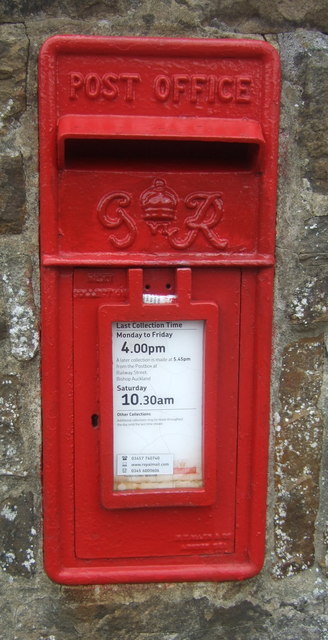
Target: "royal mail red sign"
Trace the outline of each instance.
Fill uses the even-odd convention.
[[[57,36],[46,41],[40,56],[40,176],[41,222],[45,564],[50,576],[63,583],[239,579],[258,572],[263,560],[265,528],[265,491],[276,184],[279,72],[276,50],[264,42],[237,40],[191,40]]]

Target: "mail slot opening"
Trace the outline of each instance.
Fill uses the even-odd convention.
[[[67,138],[65,142],[65,157],[64,168],[69,169],[116,169],[120,168],[129,169],[160,169],[167,168],[195,170],[204,170],[255,171],[259,165],[259,155],[260,145],[256,143],[244,142],[227,142],[217,141],[187,140],[121,139]]]

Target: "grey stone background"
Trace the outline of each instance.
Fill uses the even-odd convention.
[[[9,640],[223,640],[323,640],[328,638],[327,585],[328,561],[328,468],[327,433],[325,429],[327,374],[325,367],[325,333],[328,319],[327,282],[328,177],[328,0],[62,0],[2,0],[0,11],[0,237],[1,252],[0,345],[0,640]],[[37,57],[41,43],[55,33],[173,36],[212,38],[245,36],[270,41],[281,52],[282,74],[276,287],[272,389],[272,436],[270,446],[267,545],[266,563],[260,575],[246,582],[62,587],[51,582],[43,573],[40,498],[40,409],[38,331],[38,147],[37,124]]]

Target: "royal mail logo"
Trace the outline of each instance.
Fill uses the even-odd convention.
[[[154,233],[164,225],[166,227],[171,222],[176,219],[176,212],[179,198],[176,193],[168,187],[165,180],[161,179],[155,179],[150,188],[148,188],[140,195],[140,204],[143,211],[143,217]]]
[[[180,250],[190,248],[198,236],[202,235],[211,247],[223,250],[229,242],[218,235],[216,227],[222,221],[223,207],[222,192],[194,192],[181,199],[175,190],[169,187],[163,178],[155,178],[149,187],[140,194],[136,204],[131,193],[123,191],[109,193],[103,196],[98,205],[97,210],[99,220],[103,226],[111,230],[109,237],[113,246],[119,249],[131,247],[138,235],[137,212],[142,220],[147,224],[153,235],[161,234],[171,247]],[[186,215],[181,227],[177,223],[179,207],[184,209]]]

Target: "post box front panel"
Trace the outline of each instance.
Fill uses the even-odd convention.
[[[172,157],[171,165],[160,162],[155,167],[151,149],[147,158],[148,170],[140,171],[140,163],[133,161],[135,171],[125,169],[104,171],[103,167],[96,172],[92,162],[89,170],[65,170],[60,181],[59,200],[60,250],[64,252],[71,250],[75,252],[112,252],[116,254],[128,250],[138,253],[151,253],[166,254],[174,252],[177,260],[188,251],[193,256],[230,251],[236,253],[245,252],[254,253],[257,249],[257,230],[260,195],[260,180],[257,169],[242,172],[221,170],[204,171],[197,161],[194,170],[182,169],[175,164],[176,148],[180,143],[175,141],[170,152]],[[197,142],[191,152],[198,156]]]
[[[137,39],[132,48],[121,39],[84,38],[76,40],[53,39],[43,57],[43,82],[49,98],[41,120],[48,134],[44,150],[48,170],[56,175],[53,211],[59,231],[53,245],[48,244],[49,261],[56,254],[66,259],[72,252],[82,260],[110,257],[111,263],[150,261],[152,252],[163,262],[175,259],[194,263],[226,257],[267,257],[273,250],[273,208],[275,196],[275,159],[277,146],[274,116],[277,110],[277,89],[272,79],[278,75],[274,50],[259,42],[211,41],[184,40],[177,44],[173,41]]]
[[[178,268],[172,275],[164,269],[128,269],[129,302],[125,304],[103,304],[99,310],[100,409],[102,418],[101,453],[102,500],[105,506],[114,507],[207,505],[215,501],[215,453],[216,433],[213,417],[216,412],[217,361],[212,354],[217,352],[218,334],[218,310],[216,302],[195,301],[192,296],[192,271],[187,268]],[[163,474],[153,469],[155,459],[164,464]],[[175,294],[160,293],[165,282],[165,289],[175,290]],[[145,465],[150,469],[145,478]]]
[[[202,426],[202,436],[199,444],[202,450],[206,436],[210,438],[205,459],[199,451],[204,467],[204,476],[211,465],[211,476],[215,477],[216,495],[209,506],[197,506],[197,495],[194,500],[192,494],[179,501],[180,508],[176,508],[176,498],[188,487],[179,486],[177,496],[167,490],[165,507],[151,507],[152,491],[144,497],[140,508],[132,508],[139,505],[138,487],[134,496],[131,490],[124,510],[124,499],[120,509],[105,509],[102,495],[103,474],[99,474],[102,435],[107,441],[111,427],[109,419],[96,402],[98,381],[99,349],[93,338],[97,335],[98,310],[120,289],[123,277],[127,286],[127,273],[116,273],[116,270],[77,270],[74,276],[74,292],[79,292],[74,299],[74,380],[75,380],[75,422],[81,426],[75,433],[76,548],[79,558],[121,557],[123,546],[128,557],[150,556],[193,555],[193,551],[201,549],[205,535],[211,543],[204,547],[214,553],[232,551],[234,547],[237,404],[238,405],[238,343],[240,330],[240,270],[220,271],[219,279],[214,269],[206,269],[204,274],[196,271],[193,275],[192,299],[200,302],[206,299],[206,291],[215,290],[215,302],[219,310],[218,323],[215,329],[218,333],[216,352],[211,353],[211,358],[218,363],[217,378],[212,389],[218,407]],[[179,429],[179,421],[169,422],[172,405],[162,407],[160,427],[153,419],[144,436],[145,443],[143,447],[138,442],[139,452],[147,452],[147,445],[162,434],[167,438],[164,449],[160,448],[156,454],[174,453],[174,437]],[[135,385],[126,380],[129,376],[123,376],[122,386],[139,386],[143,376],[134,369]],[[154,289],[160,296],[161,288],[154,284],[161,276],[161,269],[154,269],[150,276]],[[132,424],[139,419],[136,414],[148,413],[139,406],[137,411],[133,407],[129,412]],[[160,324],[160,318],[166,318],[162,304],[155,310]],[[147,430],[147,416],[138,415],[143,429]],[[94,429],[91,416],[100,415],[100,424]],[[193,384],[199,380],[200,371],[193,371]],[[112,479],[104,470],[109,490]],[[183,441],[178,446],[182,456],[184,451]],[[113,467],[108,457],[103,464]],[[215,433],[213,437],[211,422],[215,424]],[[108,278],[106,287],[98,287]],[[89,483],[86,478],[95,478],[95,482]],[[155,358],[160,366],[161,355]],[[121,429],[130,428],[124,422]],[[190,444],[186,440],[185,452]],[[188,370],[188,360],[183,367]],[[215,468],[213,468],[213,457],[215,458]],[[181,400],[180,408],[185,408]]]
[[[264,555],[270,356],[279,84],[278,56],[268,43],[239,40],[187,40],[56,36],[43,45],[40,60],[40,161],[42,317],[43,454],[45,559],[48,575],[66,584],[117,582],[241,579],[260,571]]]
[[[99,38],[97,43],[85,46],[86,40],[80,47],[80,53],[67,49],[58,56],[57,67],[57,93],[58,115],[88,113],[92,103],[92,113],[101,114],[125,114],[160,115],[167,114],[180,115],[181,106],[188,116],[207,113],[214,116],[239,118],[244,116],[246,104],[251,118],[260,120],[263,95],[263,50],[256,55],[256,44],[245,53],[234,53],[232,42],[221,42],[214,48],[211,42],[183,41],[184,50],[177,44],[167,48],[165,39],[152,40],[152,46],[145,47],[146,39],[136,42],[133,50],[121,47],[118,39],[112,39],[111,44]]]

